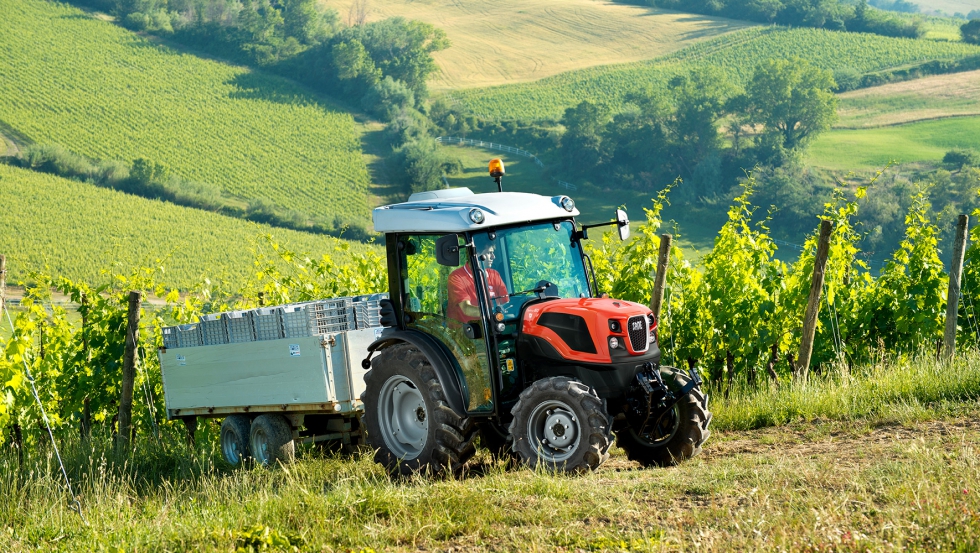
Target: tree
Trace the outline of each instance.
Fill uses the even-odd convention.
[[[974,44],[980,44],[980,19],[974,19],[964,24],[960,27],[963,42]]]
[[[317,44],[330,38],[336,30],[338,17],[335,10],[329,9],[322,11],[315,0],[288,0],[284,5],[284,30],[287,36],[295,37],[301,44],[312,45]]]
[[[836,119],[837,98],[831,91],[836,85],[830,72],[811,66],[808,62],[798,59],[788,60],[769,60],[757,68],[747,88],[748,103],[751,123],[764,126],[763,141],[786,150],[795,150],[804,147],[814,136],[827,129]]]
[[[583,101],[575,107],[566,109],[561,123],[567,128],[561,140],[562,153],[568,168],[587,173],[592,172],[602,161],[601,149],[604,127],[609,119],[608,109],[603,106],[599,106],[588,101]]]
[[[726,104],[734,89],[718,68],[704,67],[693,71],[687,75],[675,77],[669,83],[675,97],[675,108],[673,120],[670,126],[672,132],[674,157],[685,177],[691,176],[695,167],[708,157],[715,157],[721,146],[721,139],[718,131],[717,122],[724,114]]]

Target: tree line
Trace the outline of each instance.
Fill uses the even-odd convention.
[[[798,27],[803,26],[833,30],[872,33],[884,36],[918,38],[924,33],[923,22],[917,19],[905,19],[891,15],[882,10],[869,6],[867,0],[862,0],[856,5],[839,0],[631,0],[630,3],[688,12],[766,23]]]

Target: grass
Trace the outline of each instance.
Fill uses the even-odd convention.
[[[565,0],[559,5],[549,0],[499,0],[457,2],[446,0],[375,0],[370,3],[369,21],[398,16],[425,21],[445,30],[452,43],[450,48],[434,55],[441,72],[429,83],[432,89],[441,90],[489,86],[536,80],[563,72],[597,65],[645,60],[664,55],[696,42],[751,25],[744,22],[592,0]],[[345,15],[353,0],[343,0],[329,4]]]
[[[83,183],[0,164],[0,251],[8,257],[9,283],[14,284],[32,269],[47,267],[51,273],[94,283],[104,281],[102,270],[111,267],[154,267],[162,264],[166,269],[165,283],[185,289],[198,285],[206,275],[215,280],[227,280],[236,291],[253,270],[254,250],[262,234],[271,233],[292,249],[316,255],[333,252],[339,245],[356,251],[370,246],[354,244],[328,237],[270,227],[204,211],[137,197]]]
[[[980,117],[973,116],[926,121],[894,126],[864,129],[835,129],[820,135],[809,148],[808,160],[811,165],[830,169],[846,171],[879,168],[893,160],[903,163],[920,161],[939,162],[945,153],[954,148],[967,148],[980,149]]]
[[[960,73],[934,76],[848,92],[840,95],[839,120],[834,127],[853,129],[886,126],[955,116],[980,115],[980,70]]]
[[[854,69],[862,74],[934,60],[954,60],[980,53],[980,46],[959,43],[893,38],[857,33],[846,33],[806,28],[790,29],[771,27],[756,27],[738,31],[695,44],[665,57],[647,62],[584,69],[550,77],[536,82],[453,92],[451,98],[473,113],[492,119],[559,119],[566,108],[585,100],[606,104],[615,109],[621,107],[625,95],[648,88],[663,89],[672,76],[705,65],[717,65],[736,83],[745,84],[758,64],[768,59],[798,56],[823,69]]]
[[[279,206],[328,219],[338,214],[349,220],[369,221],[369,176],[362,154],[359,133],[352,116],[284,79],[177,52],[66,5],[38,0],[0,0],[0,76],[0,129],[12,129],[31,142],[57,144],[88,157],[129,162],[141,157],[163,164],[172,173],[189,180],[213,184],[242,201],[264,197]]]
[[[105,437],[81,443],[75,436],[62,439],[62,450],[88,525],[69,510],[52,455],[44,445],[29,446],[21,469],[14,449],[0,447],[0,550],[13,551],[137,550],[142,551],[233,551],[237,548],[274,551],[516,551],[872,551],[898,549],[929,551],[973,551],[980,547],[980,469],[980,403],[952,393],[961,403],[928,416],[907,417],[907,401],[874,392],[863,397],[880,408],[876,417],[845,408],[836,420],[801,422],[749,432],[730,429],[726,412],[736,404],[715,401],[715,431],[700,457],[671,469],[640,469],[614,447],[612,459],[595,473],[570,477],[511,469],[481,452],[461,478],[437,480],[423,478],[389,479],[366,453],[349,460],[305,449],[296,463],[275,469],[229,469],[218,460],[212,424],[198,432],[199,446],[194,451],[183,445],[175,428],[167,427],[162,441],[140,436],[135,454],[118,458]],[[953,367],[911,363],[875,369],[889,383],[937,375],[935,389],[956,389],[954,372],[970,372],[975,387],[980,361],[975,354]],[[816,392],[823,397],[848,390],[860,382],[831,381]],[[28,430],[32,440],[43,437],[34,429]],[[800,393],[793,401],[810,401]]]

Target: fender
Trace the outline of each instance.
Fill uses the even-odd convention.
[[[384,335],[368,347],[368,356],[361,362],[365,369],[370,369],[370,360],[374,353],[400,343],[408,343],[418,348],[429,360],[435,371],[446,397],[447,402],[456,414],[462,417],[467,417],[462,390],[453,361],[442,345],[432,337],[425,333],[415,330],[398,330],[386,329]]]

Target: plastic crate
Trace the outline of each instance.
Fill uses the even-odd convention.
[[[163,348],[175,348],[179,347],[178,342],[177,327],[165,327],[162,329],[163,343]]]
[[[222,319],[226,325],[229,343],[238,343],[255,341],[255,336],[252,324],[252,319],[246,311],[233,311],[222,314]]]
[[[178,347],[194,347],[203,345],[201,331],[198,324],[184,324],[176,327],[177,339]]]
[[[224,344],[228,343],[228,336],[225,321],[221,318],[221,314],[209,314],[200,316],[200,326],[203,344],[210,345]]]
[[[381,299],[387,299],[388,294],[373,294],[353,298],[353,310],[355,318],[356,328],[361,329],[381,326],[380,303]]]
[[[310,318],[310,330],[317,335],[345,331],[354,329],[354,318],[351,308],[352,303],[351,298],[336,298],[327,300],[321,300],[305,304]]]
[[[257,340],[271,340],[284,338],[282,318],[282,309],[278,307],[260,308],[250,311],[250,314],[255,332],[255,336]]]
[[[282,318],[284,334],[286,338],[311,336],[310,325],[310,317],[307,311],[307,306],[302,304],[282,306]]]

